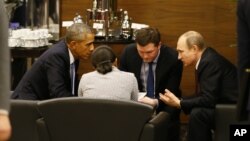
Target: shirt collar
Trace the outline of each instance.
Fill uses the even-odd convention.
[[[201,55],[196,64],[195,69],[198,70],[198,67],[202,56]],[[202,52],[202,54],[203,54],[206,49],[206,47]]]
[[[198,70],[198,68],[201,58],[199,58],[196,64],[195,69]]]
[[[112,66],[114,72],[115,71],[119,71],[119,70],[116,66]]]
[[[69,53],[70,60],[70,64],[72,64],[75,60],[71,51],[69,50],[71,49],[68,49]]]
[[[160,53],[160,48],[159,51],[156,57],[153,61],[153,63],[157,63]]]
[[[201,58],[200,57],[195,66],[196,71],[197,69],[198,71],[198,67],[200,63]]]

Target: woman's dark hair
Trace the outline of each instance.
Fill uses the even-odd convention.
[[[99,46],[94,50],[92,54],[91,59],[92,64],[99,73],[104,74],[105,74],[112,71],[112,64],[115,60],[116,59],[116,55],[115,54],[111,48],[112,47],[110,47],[106,45],[101,45]]]

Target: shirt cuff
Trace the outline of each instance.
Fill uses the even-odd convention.
[[[158,108],[159,104],[159,100],[158,99],[154,99],[156,102],[156,108]]]
[[[0,115],[9,115],[9,112],[6,110],[0,109]]]

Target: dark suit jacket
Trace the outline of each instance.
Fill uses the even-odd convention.
[[[160,53],[157,64],[155,72],[156,77],[155,80],[155,96],[158,100],[159,98],[159,93],[164,93],[164,89],[168,89],[171,91],[179,97],[181,96],[181,93],[179,88],[182,74],[182,70],[183,66],[181,61],[178,60],[178,56],[177,52],[173,49],[166,46],[161,46]],[[136,46],[136,44],[129,44],[124,50],[121,56],[119,68],[124,71],[130,72],[134,73],[137,79],[138,83],[139,90],[142,92],[142,82],[140,77],[141,71],[142,61],[143,61],[139,55]],[[159,99],[159,105],[156,111],[167,110],[165,111],[172,112],[177,110],[166,105],[161,101]]]
[[[181,106],[185,113],[189,113],[192,109],[192,108],[196,107],[215,108],[216,103],[236,103],[236,102],[238,95],[237,74],[237,70],[235,66],[230,62],[220,55],[213,49],[211,48],[207,48],[203,53],[201,57],[200,62],[198,66],[198,75],[199,91],[197,96],[189,99],[183,99],[181,102]]]
[[[9,110],[9,102],[10,84],[10,58],[8,44],[8,23],[7,14],[6,10],[4,6],[4,1],[1,0],[0,3],[0,109]]]
[[[69,72],[70,66],[70,62],[68,48],[64,40],[62,40],[49,49],[39,57],[37,61],[33,64],[31,69],[25,74],[15,90],[11,98],[18,99],[41,100],[59,97],[65,97],[72,96],[71,90],[72,90],[71,86],[70,71]]]
[[[237,36],[238,44],[238,62],[239,78],[239,82],[240,94],[237,106],[237,115],[238,119],[242,120],[246,119],[248,114],[249,114],[249,111],[247,111],[247,107],[248,101],[250,104],[250,88],[249,86],[250,80],[249,74],[247,74],[243,71],[247,68],[250,68],[250,1],[248,0],[238,0],[237,13],[237,18],[238,16],[237,23],[237,28],[238,38]],[[244,77],[248,76],[248,80]]]

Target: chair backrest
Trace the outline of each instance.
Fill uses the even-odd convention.
[[[147,105],[136,102],[130,101],[119,101],[99,99],[87,99],[76,97],[69,98],[61,98],[42,101],[38,103],[39,109],[44,119],[48,132],[51,141],[80,141],[84,140],[89,141],[138,141],[145,124],[150,120],[152,116],[154,111],[152,107]]]
[[[41,117],[37,109],[37,101],[19,100],[11,100],[10,123],[11,121],[12,129],[12,134],[10,140],[11,141],[38,141],[38,133],[36,127],[36,120]]]

